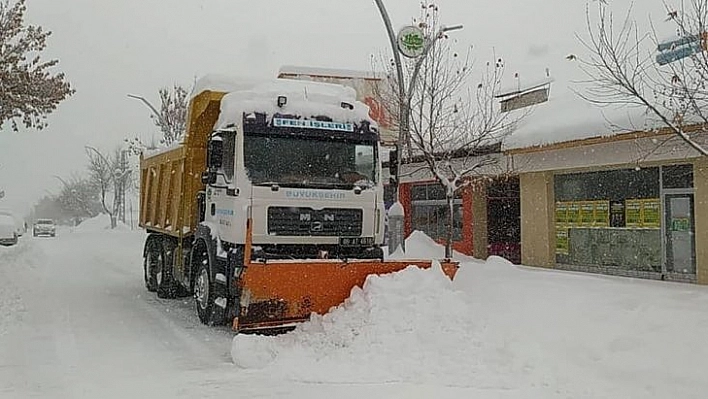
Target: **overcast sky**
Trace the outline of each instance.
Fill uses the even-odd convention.
[[[60,184],[52,175],[66,176],[83,171],[86,163],[84,146],[88,144],[107,150],[120,146],[124,138],[138,135],[145,138],[157,132],[141,102],[127,98],[128,93],[142,95],[157,104],[157,89],[175,82],[189,87],[195,78],[210,73],[268,78],[275,77],[281,65],[292,65],[371,70],[371,55],[390,54],[386,33],[373,0],[131,0],[109,1],[83,0],[28,0],[27,22],[40,25],[53,32],[43,58],[59,58],[59,70],[65,72],[77,93],[59,106],[49,119],[50,127],[40,132],[0,130],[0,190],[6,190],[6,198],[0,201],[0,208],[9,208],[24,214],[41,195],[59,192]],[[581,50],[573,34],[585,32],[585,0],[440,0],[442,22],[449,25],[463,23],[464,30],[452,33],[461,44],[474,45],[476,60],[491,59],[492,51],[506,60],[508,73],[519,71],[530,80],[543,77],[546,66],[553,72],[569,66],[564,56]],[[385,0],[395,28],[401,27],[419,14],[419,0]],[[635,5],[638,18],[646,21],[650,6],[655,15],[662,16],[661,0],[644,0],[653,6]]]

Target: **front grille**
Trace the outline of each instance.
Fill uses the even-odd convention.
[[[335,209],[327,208],[320,210],[315,210],[311,208],[295,207],[268,207],[268,233],[275,235],[304,236],[360,236],[362,231],[363,210],[359,209]]]

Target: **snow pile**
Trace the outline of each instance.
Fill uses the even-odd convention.
[[[108,214],[101,214],[97,216],[90,219],[86,219],[73,229],[74,232],[87,233],[92,233],[99,232],[105,230],[111,230],[111,220]],[[130,230],[130,227],[120,221],[118,221],[115,229],[112,230],[117,231],[125,231]]]
[[[10,247],[0,246],[0,279],[3,283],[0,286],[0,336],[6,334],[8,330],[21,321],[27,311],[22,296],[22,290],[17,287],[18,281],[18,274],[22,277],[21,273],[27,269],[35,268],[42,254],[32,249],[26,239],[21,238],[18,244]]]
[[[411,381],[438,381],[446,376],[453,381],[470,372],[458,368],[460,361],[471,356],[470,349],[478,346],[473,333],[474,329],[462,294],[453,289],[452,284],[438,266],[425,270],[412,266],[400,272],[382,276],[370,276],[362,289],[354,288],[349,299],[343,304],[324,316],[314,315],[310,321],[302,324],[292,333],[274,337],[238,335],[233,339],[232,354],[234,363],[243,368],[275,367],[296,381],[354,382]],[[460,347],[459,342],[467,342],[466,347]]]
[[[237,335],[232,342],[232,357],[235,365],[249,370],[249,376],[262,375],[277,376],[277,380],[328,386],[396,386],[436,387],[441,397],[524,398],[625,398],[704,397],[708,386],[702,372],[708,365],[708,347],[699,343],[708,332],[708,289],[697,286],[548,270],[514,265],[502,258],[493,256],[485,261],[464,261],[452,283],[436,267],[426,270],[410,267],[397,273],[368,279],[363,289],[354,289],[346,302],[326,315],[314,317],[289,334],[273,337]],[[407,239],[408,254],[435,256],[443,249],[421,232]]]
[[[406,240],[406,249],[405,253],[400,252],[396,252],[390,255],[388,258],[393,259],[443,259],[445,253],[444,246],[440,244],[425,234],[424,232],[416,230],[412,232],[410,236]],[[477,262],[475,259],[453,250],[453,258],[457,260],[468,262]]]

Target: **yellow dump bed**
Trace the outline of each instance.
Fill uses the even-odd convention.
[[[218,118],[221,99],[226,93],[206,90],[193,97],[190,102],[187,119],[187,130],[183,142],[177,147],[161,151],[151,155],[140,157],[140,216],[139,225],[143,228],[177,237],[183,237],[194,232],[196,228],[198,207],[197,194],[205,188],[201,181],[201,174],[206,168],[206,151],[208,139]]]

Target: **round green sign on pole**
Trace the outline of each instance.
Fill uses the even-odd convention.
[[[422,55],[425,45],[425,37],[423,31],[416,26],[406,26],[399,31],[397,39],[397,43],[398,49],[403,56],[410,58],[416,58]]]

